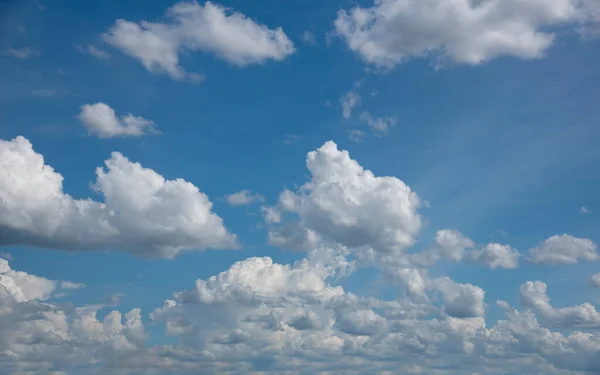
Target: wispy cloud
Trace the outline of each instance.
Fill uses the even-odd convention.
[[[96,47],[96,46],[90,44],[85,47],[80,45],[76,45],[76,47],[78,51],[84,54],[88,54],[99,59],[106,60],[110,58],[112,56],[109,53]]]
[[[585,206],[581,206],[579,210],[579,213],[584,214],[591,214],[592,212],[593,211],[589,208]]]
[[[352,130],[350,130],[346,133],[348,133],[348,137],[351,141],[356,142],[362,142],[364,139],[366,134],[363,131],[356,129]]]
[[[26,59],[39,55],[39,52],[28,47],[25,47],[21,48],[13,48],[5,49],[0,51],[0,55],[9,56],[15,58],[22,59]]]

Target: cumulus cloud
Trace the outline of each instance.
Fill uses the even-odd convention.
[[[255,194],[248,190],[241,190],[241,191],[231,194],[225,196],[227,203],[232,206],[243,206],[258,202],[264,202],[264,197],[259,194]]]
[[[105,41],[131,57],[140,61],[148,71],[166,73],[173,79],[199,81],[204,78],[199,74],[186,72],[179,64],[179,57],[185,50],[211,53],[235,66],[245,66],[251,64],[261,64],[268,60],[282,61],[295,51],[295,46],[280,27],[272,29],[260,24],[238,12],[234,12],[220,5],[208,2],[203,5],[193,2],[179,2],[168,9],[165,20],[161,22],[142,21],[139,23],[120,19],[103,35]]]
[[[523,59],[534,59],[542,57],[554,42],[555,36],[551,29],[565,25],[580,29],[585,26],[587,30],[594,30],[599,21],[597,1],[591,0],[584,1],[576,0],[540,1],[522,0],[449,0],[376,0],[371,7],[356,6],[352,9],[339,11],[335,23],[335,30],[351,50],[357,53],[364,61],[382,68],[391,68],[411,58],[433,57],[438,64],[449,63],[478,65],[503,56],[511,56]]]
[[[484,301],[485,293],[482,289],[474,285],[457,283],[446,277],[435,279],[430,282],[430,288],[438,291],[442,294],[442,298],[444,305],[444,310],[449,316],[457,318],[464,318],[483,317],[485,313],[485,305]]]
[[[405,299],[384,300],[356,295],[332,283],[347,252],[323,248],[292,264],[278,264],[268,257],[252,258],[237,262],[220,274],[196,281],[191,289],[175,293],[150,315],[153,327],[159,337],[170,334],[173,344],[156,345],[138,307],[125,313],[112,309],[99,315],[102,305],[79,306],[59,305],[40,300],[49,294],[38,286],[32,289],[28,280],[15,278],[11,290],[0,284],[0,355],[2,359],[0,374],[31,373],[69,373],[74,369],[93,375],[135,373],[171,373],[201,375],[215,373],[332,373],[385,374],[414,372],[464,375],[476,373],[501,374],[509,373],[566,375],[578,373],[596,373],[600,365],[597,354],[600,349],[600,340],[595,333],[550,331],[539,323],[532,308],[520,312],[501,300],[498,304],[506,315],[489,327],[484,318],[483,291],[473,285],[457,283],[447,278],[437,278],[428,283],[428,290],[442,295],[441,307],[432,299],[423,299],[420,305]],[[38,290],[38,294],[16,300],[16,290]],[[5,263],[0,263],[0,275],[16,272]]]
[[[471,260],[482,264],[492,269],[502,268],[507,269],[514,269],[518,267],[520,254],[519,252],[508,245],[503,245],[496,243],[490,243],[478,251],[474,251],[469,254]]]
[[[417,211],[420,205],[419,197],[402,181],[394,177],[377,177],[370,171],[365,169],[352,159],[347,151],[339,150],[334,142],[329,141],[315,151],[308,152],[307,166],[312,176],[311,180],[300,187],[296,193],[286,189],[281,193],[276,207],[264,210],[272,222],[278,223],[286,213],[299,219],[286,221],[290,227],[274,226],[269,230],[279,238],[283,237],[294,242],[293,238],[298,238],[304,241],[311,233],[323,240],[332,241],[350,247],[368,246],[380,252],[393,252],[400,251],[413,244],[421,226],[421,218]]]
[[[437,251],[433,251],[434,258],[443,259],[447,259],[455,261],[459,261],[463,259],[466,250],[475,247],[475,243],[470,238],[466,237],[456,230],[444,229],[436,232],[435,241],[438,246]]]
[[[35,152],[30,142],[21,136],[9,141],[0,140],[0,245],[24,245],[69,250],[117,249],[148,257],[173,257],[185,250],[224,249],[237,247],[236,237],[228,232],[223,225],[222,219],[211,211],[212,203],[197,187],[181,179],[167,180],[152,170],[130,161],[120,153],[114,151],[103,167],[96,168],[97,179],[93,186],[94,190],[105,198],[102,203],[89,199],[75,199],[62,191],[63,176],[44,163],[43,156]]]
[[[538,281],[533,282],[529,281],[521,286],[520,291],[523,305],[534,310],[552,325],[571,328],[576,327],[587,327],[596,328],[600,327],[600,314],[593,305],[589,303],[585,303],[581,305],[561,308],[555,308],[550,303],[550,299],[547,295],[547,286],[544,282]]]
[[[24,302],[32,300],[46,300],[56,290],[57,282],[33,275],[20,271],[16,271],[11,268],[7,260],[0,258],[0,288],[4,288],[17,302]]]
[[[340,103],[342,107],[342,114],[343,118],[348,119],[350,118],[352,114],[353,108],[360,106],[361,102],[361,98],[359,94],[355,91],[349,91],[343,95],[340,99]]]
[[[130,114],[123,116],[119,119],[113,109],[105,103],[99,102],[94,104],[86,104],[82,106],[78,118],[82,125],[88,130],[89,134],[94,135],[100,138],[106,138],[132,136],[135,137],[150,133],[156,133],[153,122],[144,118]]]
[[[594,261],[600,259],[596,251],[597,246],[591,240],[583,238],[578,238],[565,234],[562,235],[555,235],[547,239],[536,247],[530,250],[529,257],[532,262],[537,263],[553,265],[566,264],[573,264],[582,261]]]

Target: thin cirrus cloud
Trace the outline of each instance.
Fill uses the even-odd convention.
[[[349,10],[340,10],[335,21],[335,33],[366,62],[387,70],[411,58],[435,57],[439,66],[448,63],[478,65],[503,56],[511,56],[523,59],[534,59],[542,57],[554,42],[556,35],[550,29],[567,25],[588,36],[599,35],[600,13],[596,0],[565,0],[551,1],[511,0],[482,0],[478,1],[462,0],[443,1],[439,0],[379,0],[369,7],[357,6]]]
[[[197,82],[204,80],[201,74],[186,71],[179,63],[179,54],[185,50],[211,53],[233,65],[241,67],[252,64],[261,64],[269,60],[282,61],[295,52],[295,46],[280,26],[274,29],[258,23],[239,12],[233,12],[218,4],[207,2],[203,5],[194,1],[177,3],[167,10],[165,22],[151,22],[147,21],[135,22],[120,19],[102,36],[106,42],[133,58],[139,60],[149,72],[166,73],[173,79]]]
[[[10,48],[2,50],[0,50],[0,55],[9,56],[18,59],[28,59],[38,55],[40,53],[39,52],[35,50],[28,47],[24,47],[22,48]]]
[[[87,129],[89,134],[102,138],[125,137],[136,137],[151,133],[159,133],[154,127],[153,121],[137,116],[130,114],[124,116],[118,117],[113,109],[108,105],[101,102],[93,104],[86,104],[81,107],[78,118],[83,127]]]
[[[97,250],[120,250],[143,257],[162,258],[172,258],[184,251],[197,251],[207,249],[234,249],[239,246],[235,235],[228,232],[221,218],[212,212],[212,203],[197,187],[182,179],[167,180],[154,171],[131,161],[118,152],[113,152],[103,167],[96,168],[97,179],[92,188],[104,197],[103,202],[86,199],[74,199],[62,190],[63,176],[44,163],[43,156],[35,152],[30,142],[21,136],[9,141],[0,140],[0,189],[0,246],[21,245],[76,251]]]

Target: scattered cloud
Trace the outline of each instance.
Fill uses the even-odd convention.
[[[579,213],[584,214],[591,214],[592,212],[592,210],[585,206],[581,206],[579,210]]]
[[[138,23],[120,19],[103,35],[105,41],[131,57],[140,61],[148,71],[155,73],[165,73],[174,79],[198,82],[204,77],[197,73],[186,72],[179,64],[179,54],[186,50],[211,53],[233,65],[242,67],[251,64],[261,64],[269,60],[282,61],[295,52],[294,45],[281,28],[271,29],[254,21],[241,13],[231,11],[217,4],[207,2],[203,5],[194,2],[179,2],[168,9],[165,22],[161,23],[145,21]]]
[[[296,143],[299,141],[304,138],[304,137],[297,134],[286,134],[284,138],[283,143],[287,145],[291,145]]]
[[[508,245],[503,245],[496,243],[490,243],[478,251],[472,251],[469,255],[471,260],[484,265],[492,269],[502,268],[507,269],[513,269],[518,268],[519,264],[520,253]]]
[[[307,167],[313,178],[294,192],[287,190],[281,192],[277,205],[273,209],[280,214],[269,216],[281,220],[282,215],[286,213],[297,217],[299,221],[291,221],[281,228],[271,227],[270,233],[280,239],[284,235],[297,242],[294,248],[301,248],[312,243],[304,240],[317,237],[349,246],[368,246],[382,252],[392,252],[401,250],[413,244],[421,226],[421,219],[417,211],[420,205],[420,201],[416,194],[402,181],[394,177],[376,177],[371,171],[363,169],[355,160],[351,159],[347,151],[339,150],[334,142],[330,141],[315,151],[308,152]]]
[[[12,48],[1,50],[0,51],[0,55],[8,56],[19,59],[28,59],[38,55],[40,54],[35,50],[33,50],[28,47],[22,47],[24,48],[16,49]]]
[[[131,136],[136,137],[151,133],[158,133],[154,128],[154,122],[139,116],[130,114],[123,116],[119,119],[113,109],[105,103],[100,102],[93,104],[87,104],[82,106],[78,118],[84,128],[85,127],[90,135],[94,135],[100,138],[107,138]]]
[[[372,117],[372,115],[366,111],[361,114],[361,119],[366,122],[369,127],[376,136],[385,136],[388,134],[391,127],[395,126],[397,119],[394,117],[376,118]]]
[[[227,203],[232,206],[245,206],[249,205],[253,203],[257,203],[264,202],[264,197],[259,194],[255,194],[248,190],[241,190],[241,191],[225,196]]]
[[[351,117],[353,108],[361,106],[361,98],[359,94],[355,91],[349,91],[340,98],[340,103],[342,107],[342,114],[344,119],[348,119]]]
[[[511,1],[485,0],[472,1],[462,0],[451,1],[433,0],[424,2],[420,0],[381,0],[368,7],[356,6],[352,9],[339,11],[335,23],[335,33],[366,62],[381,68],[391,68],[411,58],[433,57],[438,65],[448,63],[478,65],[503,56],[511,56],[523,59],[541,58],[555,41],[554,27],[568,25],[577,27],[597,25],[600,18],[595,0],[559,0],[548,4],[543,1],[517,0]]]
[[[600,258],[596,251],[597,246],[590,239],[578,238],[565,234],[561,235],[555,235],[547,239],[535,248],[531,249],[529,254],[530,260],[534,263],[538,263],[551,265],[572,264],[582,261],[596,261]]]
[[[60,285],[61,289],[71,290],[75,290],[83,288],[87,287],[86,286],[86,285],[82,283],[78,283],[69,281],[62,281]]]
[[[237,239],[224,228],[221,218],[211,211],[212,203],[197,187],[182,179],[166,180],[156,172],[131,161],[118,152],[113,152],[103,167],[96,168],[97,181],[91,187],[104,197],[103,202],[86,199],[75,199],[62,191],[63,176],[44,163],[43,156],[35,152],[30,142],[21,136],[9,141],[0,140],[0,176],[12,176],[0,180],[0,246],[22,245],[74,251],[97,250],[121,250],[145,257],[173,258],[183,251],[203,250],[208,248],[219,249],[232,249],[238,247]]]
[[[545,319],[549,323],[554,326],[572,328],[579,327],[596,328],[600,328],[600,314],[592,304],[588,303],[576,306],[561,308],[555,308],[550,303],[550,299],[547,295],[547,286],[544,282],[538,281],[529,281],[520,287],[521,298],[523,305],[533,310]]]
[[[310,46],[314,46],[316,45],[316,41],[314,33],[310,31],[306,30],[305,30],[302,35],[302,42]]]
[[[80,45],[76,45],[76,47],[81,53],[88,54],[95,57],[99,59],[105,60],[110,58],[111,54],[91,44],[90,44],[86,46],[88,47],[84,47]]]
[[[363,131],[357,129],[353,129],[348,131],[348,137],[351,141],[360,143],[361,142],[363,141],[366,135]]]

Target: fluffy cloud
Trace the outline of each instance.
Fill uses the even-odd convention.
[[[231,194],[225,196],[227,203],[232,206],[243,206],[258,202],[264,202],[264,197],[258,194],[254,194],[248,190],[241,190],[241,191]]]
[[[506,316],[488,328],[484,316],[483,290],[472,285],[457,283],[447,278],[439,278],[428,282],[430,291],[442,294],[442,306],[437,306],[434,299],[424,299],[422,304],[416,304],[409,299],[387,300],[358,296],[333,283],[348,252],[322,248],[291,265],[277,264],[269,258],[250,258],[236,263],[219,275],[197,280],[192,289],[176,293],[151,315],[153,331],[169,334],[174,344],[149,345],[149,332],[138,308],[124,314],[116,310],[108,310],[100,319],[98,310],[107,306],[60,306],[40,300],[49,292],[38,293],[30,299],[15,299],[15,290],[30,290],[29,281],[14,279],[15,288],[9,289],[0,283],[0,351],[2,359],[0,374],[30,373],[37,374],[83,372],[87,374],[165,374],[258,373],[270,374],[329,373],[352,374],[433,373],[444,375],[464,375],[476,373],[499,374],[507,373],[569,375],[598,372],[600,364],[597,354],[600,349],[600,339],[596,334],[577,331],[566,333],[551,331],[539,323],[532,309],[517,311],[504,302],[498,302]],[[0,274],[15,272],[5,262],[0,264]]]
[[[163,72],[175,79],[201,80],[202,76],[195,73],[187,73],[179,64],[179,54],[186,50],[211,53],[232,64],[239,66],[263,63],[267,60],[282,61],[295,51],[294,45],[280,27],[273,29],[257,23],[239,12],[232,12],[220,5],[206,2],[203,6],[194,1],[177,3],[167,10],[167,18],[163,23],[143,21],[139,23],[119,19],[104,36],[105,41],[141,62],[150,72]]]
[[[308,153],[307,166],[312,176],[312,180],[306,183],[296,193],[285,189],[280,195],[276,208],[264,209],[269,220],[276,222],[283,221],[282,215],[287,213],[297,216],[298,221],[287,221],[289,227],[277,226],[271,228],[270,233],[278,238],[284,237],[289,241],[296,242],[293,238],[304,240],[314,235],[324,240],[331,241],[351,247],[369,246],[380,252],[393,252],[400,251],[413,244],[421,226],[421,218],[417,211],[420,205],[419,198],[405,183],[394,177],[376,177],[371,171],[363,169],[355,160],[351,159],[347,151],[339,150],[334,142],[329,141],[317,150]]]
[[[130,136],[140,136],[149,133],[154,133],[154,123],[150,120],[130,114],[123,116],[119,119],[114,111],[111,107],[104,103],[99,102],[94,104],[87,104],[82,106],[78,117],[82,125],[88,130],[89,134],[95,135],[101,138],[106,138]]]
[[[532,262],[537,263],[553,265],[566,264],[574,264],[581,260],[586,261],[594,261],[600,258],[596,251],[597,246],[590,239],[578,238],[565,234],[562,235],[555,235],[545,240],[538,246],[530,250],[529,256]]]
[[[111,158],[105,161],[106,168],[99,167],[96,171],[97,179],[92,188],[104,197],[103,203],[89,199],[75,199],[62,191],[63,177],[44,162],[43,156],[35,152],[30,142],[21,136],[10,141],[0,140],[0,245],[16,244],[70,250],[117,249],[148,257],[173,257],[185,250],[235,248],[237,244],[236,237],[226,230],[220,217],[211,212],[212,205],[208,198],[193,185],[181,179],[167,180],[152,170],[130,161],[118,152],[112,153]]]
[[[13,270],[10,266],[7,260],[0,258],[0,288],[4,288],[17,302],[24,302],[32,300],[43,300],[48,298],[56,290],[57,282],[23,272]]]
[[[544,282],[538,281],[533,282],[529,281],[521,286],[520,291],[523,305],[534,310],[550,323],[556,326],[571,328],[576,327],[581,327],[596,328],[600,327],[600,314],[592,304],[586,303],[576,306],[561,308],[555,308],[550,303],[550,299],[547,295],[547,286]]]
[[[444,305],[444,310],[449,316],[457,318],[464,318],[483,317],[485,313],[485,305],[484,301],[485,293],[481,288],[470,284],[459,284],[444,276],[443,278],[432,280],[430,288],[437,290],[442,294],[442,298]]]
[[[472,249],[476,244],[470,239],[464,236],[456,230],[444,229],[436,232],[435,240],[438,247],[439,251],[434,252],[434,258],[447,259],[455,261],[460,261],[464,256],[466,249]]]
[[[496,243],[490,243],[480,250],[471,252],[469,255],[471,260],[482,264],[492,269],[502,268],[509,269],[513,269],[517,268],[519,264],[518,262],[520,254],[517,250],[513,249],[508,245],[503,245]]]
[[[550,29],[564,25],[569,25],[590,30],[599,22],[597,1],[559,0],[550,2],[543,0],[424,0],[376,0],[372,6],[365,8],[357,6],[348,11],[341,9],[335,21],[335,31],[347,44],[349,48],[359,54],[364,61],[385,68],[390,68],[411,58],[434,56],[439,64],[447,61],[462,64],[480,64],[502,56],[512,56],[524,59],[540,58],[553,43],[555,36]]]

